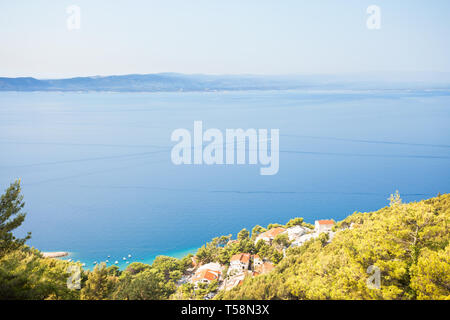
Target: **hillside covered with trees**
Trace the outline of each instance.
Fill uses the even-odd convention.
[[[230,299],[450,299],[450,247],[449,243],[450,201],[450,193],[427,200],[407,204],[403,204],[398,195],[391,198],[390,206],[374,212],[362,213],[356,212],[339,223],[335,227],[338,231],[330,243],[319,239],[313,239],[301,247],[288,249],[286,258],[281,261],[272,273],[246,280],[243,285],[225,293],[220,294],[215,298]],[[367,284],[376,269],[380,272],[380,289]]]

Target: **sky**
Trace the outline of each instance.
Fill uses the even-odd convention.
[[[413,0],[344,0],[303,1],[299,0],[142,0],[38,0],[32,1],[22,0],[0,1],[0,76],[12,77],[29,76],[40,78],[61,78],[79,76],[169,72],[217,74],[340,74],[372,72],[414,72],[419,71],[450,72],[450,0],[421,1]],[[369,29],[366,23],[369,16],[366,9],[371,5],[377,5],[381,10],[380,29]],[[67,20],[72,15],[65,10],[72,5],[80,7],[80,28],[69,30]]]

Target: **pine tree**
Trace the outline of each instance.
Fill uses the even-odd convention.
[[[31,233],[28,233],[26,237],[20,239],[15,237],[12,231],[19,227],[24,221],[26,214],[22,210],[24,206],[23,197],[21,194],[20,179],[13,182],[10,186],[0,198],[0,258],[8,252],[21,246],[31,237]]]
[[[96,265],[93,271],[89,272],[87,280],[84,286],[81,291],[81,299],[86,300],[99,300],[108,299],[113,290],[115,286],[117,277],[111,276],[108,275],[108,270],[104,262],[99,265]]]

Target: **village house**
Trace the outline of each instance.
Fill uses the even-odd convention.
[[[330,232],[335,223],[334,222],[333,220],[316,220],[315,223],[315,232],[318,234],[325,232]]]
[[[256,237],[255,242],[256,243],[260,240],[262,240],[269,244],[270,244],[277,235],[282,233],[286,231],[286,229],[281,227],[276,227],[260,234]]]
[[[228,270],[228,274],[241,272],[244,270],[248,270],[250,265],[250,259],[251,255],[248,253],[240,253],[232,256],[230,260],[230,266]]]
[[[203,265],[198,268],[195,273],[190,280],[191,283],[195,285],[197,288],[199,283],[204,283],[208,284],[215,280],[221,281],[220,280],[220,279],[222,272],[223,267],[218,263],[210,263]]]
[[[263,264],[263,260],[259,257],[260,256],[256,254],[252,256],[253,262],[253,268],[255,268],[262,265]]]
[[[203,269],[201,270],[196,272],[194,276],[191,279],[191,283],[193,283],[197,288],[200,283],[203,283],[208,284],[215,280],[219,280],[220,278],[220,274],[222,273],[213,270],[207,269]]]
[[[288,233],[289,241],[294,241],[298,239],[301,236],[307,233],[307,229],[301,226],[297,226],[299,225],[292,227],[287,229],[286,231],[287,235]]]
[[[232,266],[238,268],[242,270],[245,270],[249,268],[250,259],[251,255],[248,253],[238,253],[240,254],[233,255],[230,260],[230,266]]]
[[[251,276],[251,271],[245,271],[238,274],[230,276],[224,281],[223,286],[218,290],[225,290],[227,291],[243,283],[244,279],[249,276]]]
[[[320,234],[316,233],[308,233],[299,237],[299,238],[292,242],[291,246],[294,247],[303,245],[305,242],[317,237]]]
[[[267,273],[273,270],[274,266],[272,262],[270,262],[266,261],[259,265],[254,267],[254,270],[253,275],[255,276]]]
[[[267,273],[274,269],[274,265],[270,262],[265,262],[256,254],[253,258],[253,271],[247,270],[242,270],[238,273],[234,273],[228,276],[223,283],[219,289],[220,290],[225,290],[227,291],[237,286],[242,284],[246,277],[251,277],[256,276]]]
[[[223,266],[219,263],[215,262],[211,262],[200,266],[199,267],[197,270],[197,272],[205,269],[209,269],[215,271],[215,272],[219,272],[221,273],[223,269]]]

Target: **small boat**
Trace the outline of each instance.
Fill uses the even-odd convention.
[[[118,264],[120,262],[116,261],[115,260],[115,264]]]

